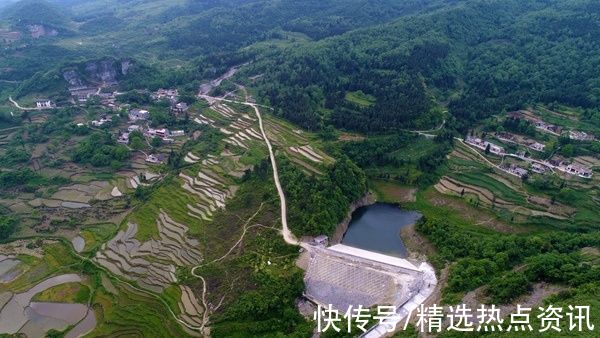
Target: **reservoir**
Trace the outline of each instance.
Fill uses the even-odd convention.
[[[403,258],[409,255],[404,245],[400,236],[400,230],[405,226],[415,223],[422,215],[415,211],[405,211],[394,205],[383,203],[377,203],[372,205],[359,208],[352,214],[352,218],[347,230],[342,240],[342,244],[380,253]]]

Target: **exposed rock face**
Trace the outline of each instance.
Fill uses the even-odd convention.
[[[112,59],[105,59],[103,60],[86,62],[83,72],[75,68],[63,71],[63,78],[69,83],[69,87],[73,89],[89,87],[94,87],[100,84],[107,85],[112,85],[117,84],[120,76],[127,75],[133,64],[130,60],[117,61]]]
[[[78,73],[74,70],[68,70],[64,72],[63,73],[63,78],[69,83],[69,87],[74,88],[78,88],[83,87],[85,86],[83,82]]]
[[[91,80],[96,82],[109,83],[117,83],[117,72],[115,68],[115,64],[113,60],[105,60],[98,62],[91,62],[87,64],[85,70]]]
[[[122,75],[127,75],[130,68],[133,65],[131,61],[129,60],[125,60],[121,62],[121,71]]]

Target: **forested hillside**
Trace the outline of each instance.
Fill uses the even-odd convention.
[[[600,103],[600,76],[597,70],[600,65],[600,5],[594,1],[521,1],[464,1],[455,6],[449,6],[434,12],[411,16],[382,26],[357,30],[326,40],[283,48],[255,64],[255,72],[265,74],[261,83],[261,93],[280,109],[280,114],[306,127],[316,129],[329,122],[337,127],[366,132],[375,132],[394,129],[432,126],[441,119],[434,113],[436,104],[448,107],[462,122],[463,128],[473,121],[507,109],[516,108],[531,102],[558,102],[574,106],[595,107]],[[356,102],[347,96],[357,91],[373,97],[371,102]]]
[[[257,42],[276,39],[286,39],[290,33],[307,40],[317,40],[336,35],[362,27],[366,27],[391,21],[399,17],[433,10],[444,4],[457,2],[454,0],[413,0],[400,2],[391,0],[312,1],[233,0],[203,1],[116,1],[26,0],[5,7],[0,14],[0,25],[23,33],[21,39],[0,50],[0,79],[15,81],[28,79],[38,72],[47,72],[51,67],[59,68],[76,60],[103,57],[123,58],[128,57],[154,65],[154,74],[147,74],[147,83],[165,77],[161,69],[189,74],[180,77],[177,84],[182,84],[197,78],[213,78],[228,67],[246,62],[252,57],[243,48]],[[27,25],[38,25],[57,30],[57,36],[32,39],[29,35]]]

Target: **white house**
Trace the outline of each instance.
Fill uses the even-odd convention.
[[[43,100],[36,100],[36,107],[39,109],[45,109],[52,108],[52,106],[53,106],[51,101],[46,99],[41,99]]]

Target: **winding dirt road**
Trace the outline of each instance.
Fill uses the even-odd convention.
[[[218,101],[222,101],[247,105],[253,108],[259,121],[260,130],[268,149],[273,172],[273,176],[280,200],[281,218],[282,227],[281,231],[284,241],[289,244],[298,246],[299,245],[303,245],[289,229],[287,221],[287,206],[284,192],[279,179],[278,170],[272,146],[265,131],[261,114],[257,104],[255,103],[230,100],[216,97],[212,97],[205,95],[200,96],[210,102]]]

